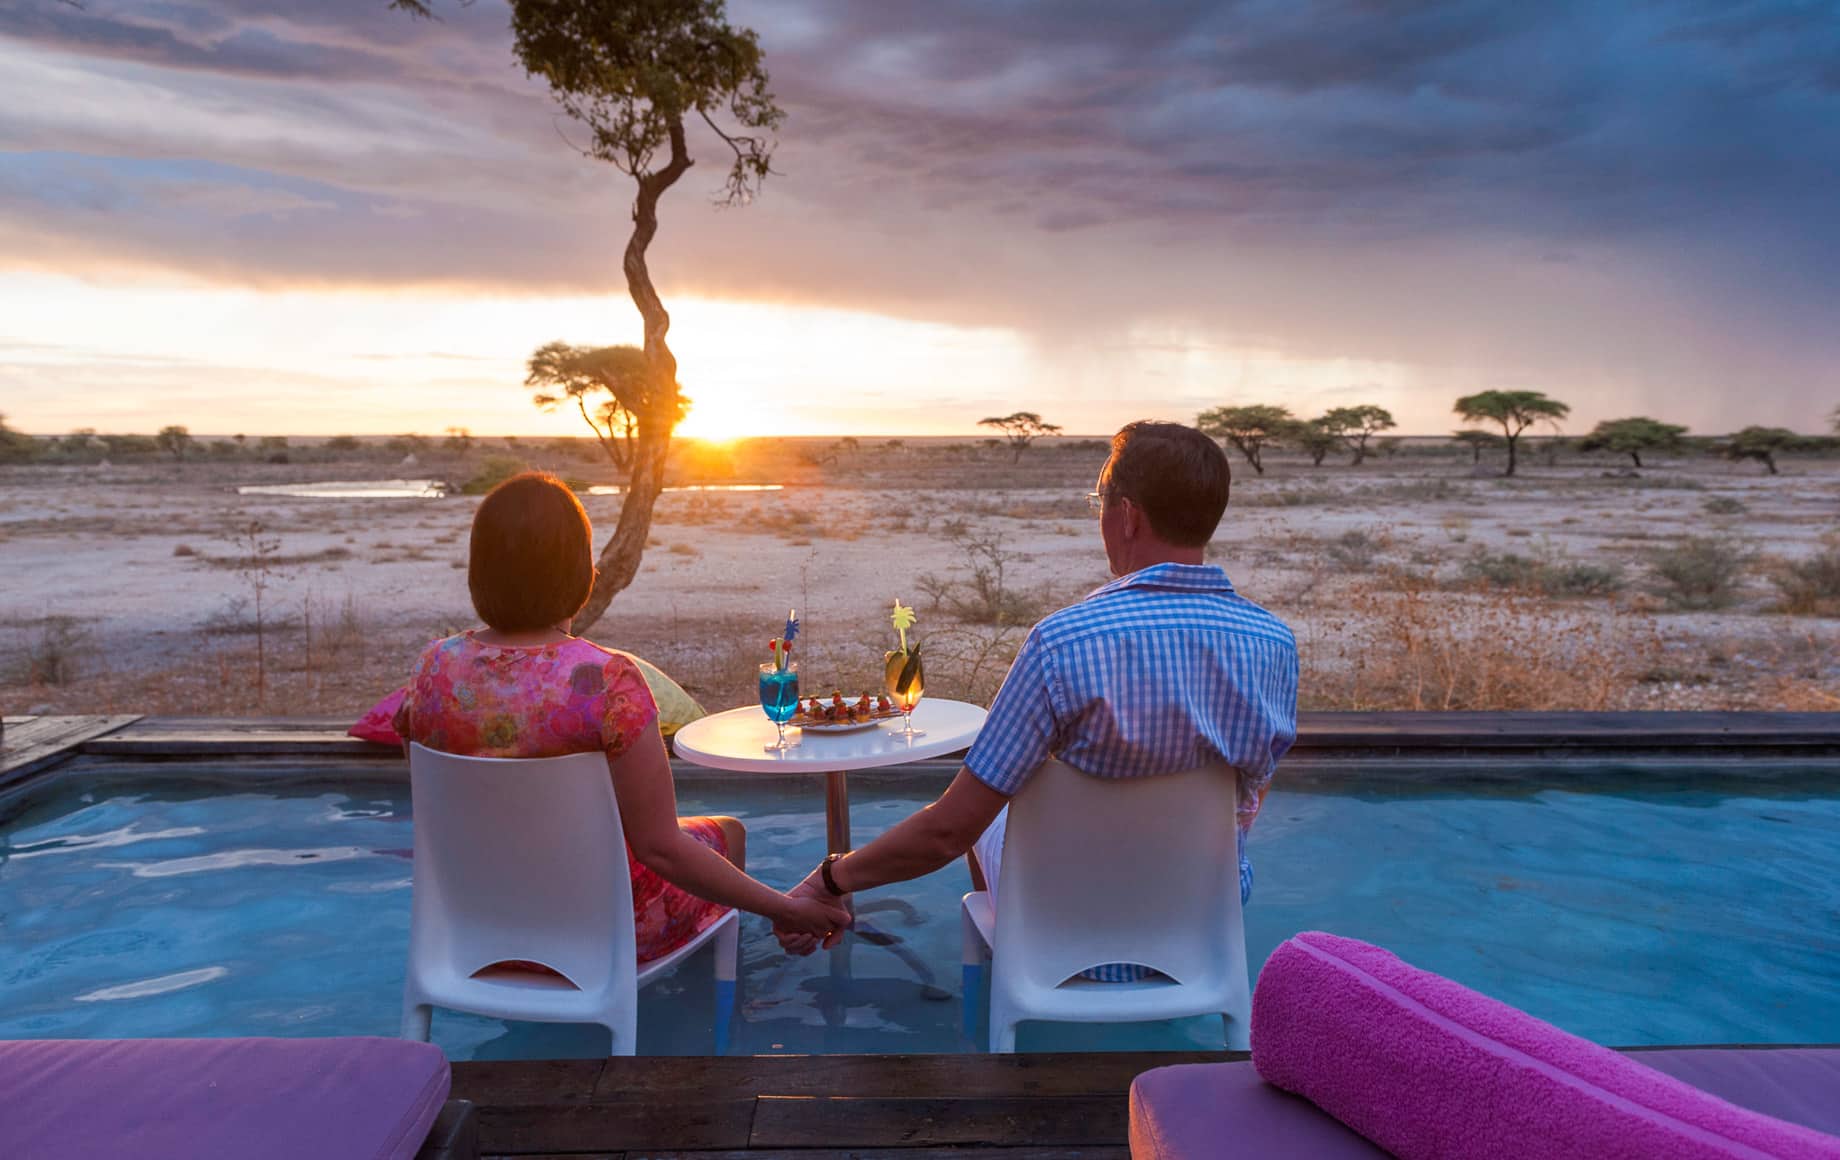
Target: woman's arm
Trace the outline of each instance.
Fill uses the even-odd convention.
[[[849,914],[839,903],[811,898],[792,899],[752,878],[714,850],[683,833],[679,827],[673,780],[663,741],[655,721],[648,725],[625,754],[610,761],[613,785],[628,843],[639,861],[679,888],[706,900],[768,917],[778,927],[823,936],[849,925]]]

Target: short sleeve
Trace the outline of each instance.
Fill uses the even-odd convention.
[[[659,715],[656,703],[642,674],[636,665],[624,657],[610,656],[603,666],[604,688],[600,719],[602,747],[611,758],[625,754]]]
[[[1049,689],[1046,661],[1037,631],[1030,632],[990,708],[986,721],[964,764],[981,781],[1001,795],[1014,796],[1032,772],[1052,755],[1056,726]]]
[[[431,645],[418,655],[412,666],[408,681],[401,691],[400,700],[392,715],[391,727],[400,740],[406,742],[415,738],[413,731],[413,708],[419,685],[429,664],[429,658],[435,646]]]

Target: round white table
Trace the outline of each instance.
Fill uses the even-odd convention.
[[[826,777],[826,851],[842,854],[852,850],[847,772],[895,765],[945,755],[968,747],[975,740],[988,714],[982,707],[944,699],[923,699],[912,714],[913,727],[924,734],[910,739],[902,735],[903,723],[897,718],[847,732],[809,732],[788,726],[786,738],[799,744],[784,751],[769,751],[765,747],[777,739],[777,730],[758,706],[743,707],[707,716],[682,726],[673,737],[676,755],[699,766],[740,773],[823,773]],[[843,979],[850,974],[849,944],[857,937],[892,952],[913,970],[928,998],[949,998],[938,986],[929,967],[902,944],[900,936],[860,921],[831,954],[831,975]],[[909,921],[918,921],[908,903],[886,900],[864,906],[861,910],[897,909],[908,913]],[[841,1008],[827,1012],[827,1021],[841,1021]]]
[[[976,739],[987,715],[982,707],[949,700],[923,699],[912,714],[914,727],[925,735],[909,739],[902,736],[903,723],[898,718],[848,732],[819,733],[788,726],[787,737],[799,744],[783,752],[764,749],[777,738],[777,729],[758,706],[744,707],[706,716],[679,728],[672,742],[677,755],[694,764],[731,772],[826,774],[827,852],[841,853],[850,851],[847,772],[895,765],[944,755],[967,747]]]

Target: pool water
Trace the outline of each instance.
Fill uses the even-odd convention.
[[[1366,939],[1586,1037],[1613,1044],[1840,1042],[1840,989],[1831,984],[1840,946],[1840,797],[1816,779],[1701,784],[1609,774],[1591,791],[1475,785],[1270,794],[1250,847],[1258,879],[1246,918],[1252,970],[1289,934],[1315,928]],[[0,1038],[396,1034],[411,895],[410,818],[406,784],[293,779],[241,789],[207,781],[85,781],[72,777],[45,788],[0,817]],[[938,985],[930,989],[889,949],[857,942],[839,979],[828,956],[782,957],[763,919],[744,918],[739,1014],[731,1053],[944,1052],[982,1049],[960,1033],[958,899],[969,887],[962,861],[928,878],[863,895],[872,920],[900,935]],[[679,786],[681,811],[731,813],[748,823],[750,870],[770,884],[791,884],[823,855],[823,819],[818,784],[687,780]],[[706,1054],[713,1048],[711,960],[705,951],[641,994],[640,1052]],[[510,1023],[437,1011],[434,1036],[453,1058],[593,1056],[607,1051],[604,1031]],[[1207,1048],[1221,1045],[1217,1019],[1123,1026],[1024,1025],[1022,1050]],[[859,845],[933,797],[931,782],[854,778],[852,822]]]

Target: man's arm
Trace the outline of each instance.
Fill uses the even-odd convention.
[[[1055,725],[1037,636],[1033,631],[1021,648],[960,771],[941,797],[864,847],[831,864],[832,879],[843,894],[929,874],[967,852],[1036,766],[1050,755]],[[788,893],[830,900],[834,896],[822,880],[822,865]],[[801,936],[775,931],[783,946],[797,954],[810,948]],[[840,933],[825,941],[826,947],[834,945]]]
[[[962,768],[939,799],[902,821],[866,846],[831,864],[832,879],[845,894],[928,875],[966,853],[1010,799],[981,782],[968,768]]]
[[[831,864],[832,878],[843,895],[932,873],[968,851],[1010,799],[987,786],[963,766],[940,798],[907,818],[864,847],[850,853]],[[823,881],[821,866],[788,892],[789,896],[834,902],[837,898]],[[800,955],[809,953],[821,943],[816,936],[775,928],[775,935],[784,951]],[[840,928],[821,942],[826,949],[838,944],[843,933]]]

